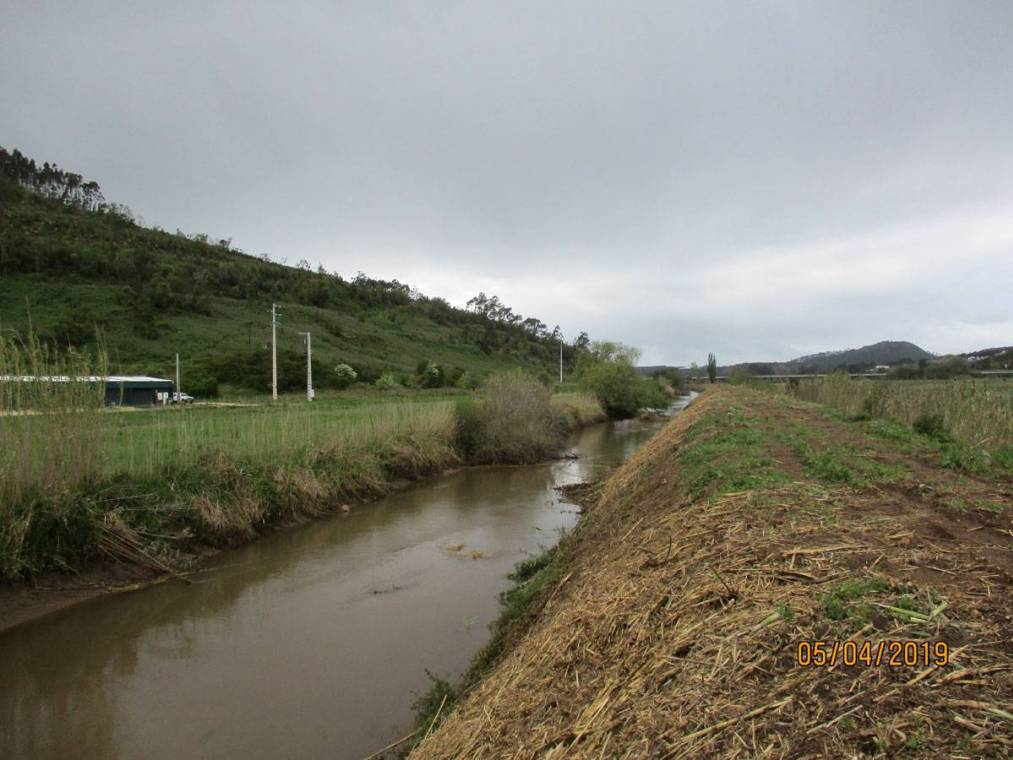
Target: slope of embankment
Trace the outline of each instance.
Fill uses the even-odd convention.
[[[1005,474],[971,475],[939,467],[932,447],[882,421],[844,423],[813,405],[757,391],[722,387],[708,391],[608,480],[575,533],[560,545],[554,579],[541,598],[539,611],[480,683],[413,752],[412,758],[475,757],[852,757],[877,754],[932,757],[1006,756],[1013,747],[1013,667],[1011,484]]]

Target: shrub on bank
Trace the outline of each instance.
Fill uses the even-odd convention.
[[[609,417],[619,419],[632,417],[641,409],[667,407],[671,399],[657,380],[641,376],[633,365],[640,354],[637,350],[617,343],[605,342],[596,342],[578,361],[576,376],[582,388],[593,394],[598,398]]]
[[[444,385],[444,372],[441,366],[437,364],[429,362],[421,362],[416,372],[415,383],[421,388],[438,388]]]
[[[456,415],[455,445],[463,458],[473,463],[524,463],[538,461],[556,453],[563,443],[567,428],[566,420],[553,408],[550,392],[536,380],[517,373],[506,373],[492,376],[487,382],[479,398],[464,399],[457,404]]]
[[[915,419],[912,425],[914,431],[940,442],[946,442],[950,440],[949,434],[941,414],[922,414]]]

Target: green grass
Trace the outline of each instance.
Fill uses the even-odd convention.
[[[982,474],[1013,476],[1013,384],[1005,380],[964,379],[940,381],[922,380],[852,380],[845,376],[831,376],[802,384],[794,391],[797,397],[824,405],[826,415],[837,420],[861,424],[869,437],[891,441],[900,451],[918,456],[944,468]]]
[[[787,437],[791,446],[802,462],[809,477],[827,483],[848,484],[864,487],[877,483],[891,482],[905,478],[910,473],[901,465],[888,465],[875,460],[870,453],[864,452],[849,444],[837,444],[811,437],[808,441],[795,435]]]
[[[785,602],[778,603],[778,614],[785,623],[792,624],[795,620],[795,614],[791,607]]]
[[[998,473],[1013,474],[1013,446],[1009,445],[988,448],[938,435],[927,435],[901,424],[887,420],[874,419],[866,421],[865,430],[870,437],[888,440],[894,443],[900,451],[929,458],[944,468],[981,474]]]
[[[856,617],[861,620],[867,620],[872,609],[866,604],[859,601],[868,595],[888,591],[891,585],[885,578],[876,577],[866,579],[851,579],[836,586],[824,596],[823,603],[825,614],[832,620],[844,620],[850,617]]]
[[[686,442],[679,455],[679,477],[694,498],[707,494],[716,495],[737,491],[769,489],[789,483],[796,479],[787,468],[785,458],[797,457],[807,478],[818,483],[863,487],[905,479],[911,474],[903,465],[879,462],[872,451],[868,451],[849,443],[829,440],[825,431],[790,420],[773,421],[745,415],[741,408],[734,406],[726,415],[708,417],[686,432]],[[834,517],[831,510],[821,517],[829,524]]]
[[[1008,507],[1000,502],[979,498],[967,498],[956,496],[949,496],[942,499],[942,503],[950,509],[961,513],[965,513],[977,510],[999,514]]]
[[[866,431],[873,436],[889,440],[903,442],[911,442],[914,438],[914,431],[910,428],[898,423],[887,420],[875,419],[867,421]]]
[[[709,417],[688,432],[686,444],[680,456],[680,477],[688,486],[691,494],[696,497],[706,493],[718,494],[743,490],[774,487],[791,480],[769,453],[770,431],[758,429],[737,409],[724,416]]]
[[[430,730],[435,730],[454,708],[461,695],[460,688],[450,681],[432,673],[427,668],[425,672],[431,683],[430,688],[421,694],[411,703],[415,714],[415,720],[419,733],[414,737],[409,746],[414,747],[422,741]]]

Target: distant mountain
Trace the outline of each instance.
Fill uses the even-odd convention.
[[[878,365],[890,365],[907,362],[916,362],[921,359],[930,360],[936,359],[935,355],[908,341],[883,341],[859,348],[824,352],[803,356],[784,362],[751,362],[729,365],[718,365],[718,375],[726,376],[739,367],[755,375],[810,373],[820,373],[838,369],[861,372]],[[671,368],[664,365],[638,366],[637,371],[644,375],[652,375],[657,371]],[[988,349],[977,354],[993,353],[1001,358],[1007,355],[999,353],[1005,349]],[[699,371],[705,374],[705,366]],[[679,370],[686,372],[684,367]]]
[[[824,371],[855,365],[893,364],[903,362],[915,362],[921,359],[931,360],[935,355],[908,341],[882,341],[859,348],[825,352],[799,357],[786,363],[793,365]]]

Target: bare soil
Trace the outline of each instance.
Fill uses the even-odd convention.
[[[8,584],[0,586],[0,633],[17,626],[87,600],[106,594],[133,590],[167,579],[167,575],[150,568],[118,562],[93,562],[72,574],[60,573],[49,573],[36,577],[29,583]]]

